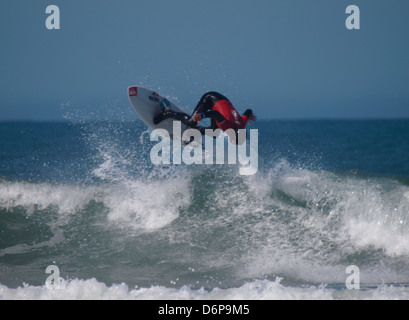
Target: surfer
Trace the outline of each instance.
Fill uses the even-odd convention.
[[[251,109],[247,109],[240,117],[240,115],[229,100],[223,95],[217,92],[206,92],[199,101],[191,117],[187,114],[182,112],[175,112],[169,108],[170,103],[165,98],[161,103],[162,109],[162,113],[158,115],[154,118],[154,124],[157,124],[168,118],[172,118],[180,121],[190,127],[199,129],[203,135],[206,129],[214,130],[219,129],[225,131],[232,128],[237,133],[238,129],[244,129],[246,125],[250,120],[254,121],[257,119],[256,116]],[[210,118],[211,122],[210,128],[199,128],[197,126],[203,118]]]

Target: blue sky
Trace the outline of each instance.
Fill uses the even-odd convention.
[[[192,110],[203,93],[212,89],[227,95],[240,112],[249,107],[255,111],[260,119],[359,118],[400,118],[409,116],[409,1],[403,0],[332,0],[210,0],[206,1],[184,0],[101,0],[71,1],[51,0],[2,0],[0,6],[0,120],[51,120],[100,117],[126,119],[136,118],[127,100],[126,87],[136,84],[147,86],[171,98],[185,110]],[[60,7],[61,30],[48,30],[45,26],[46,15],[45,10],[48,5],[56,5]],[[360,10],[361,30],[348,30],[345,26],[346,6],[356,4]]]

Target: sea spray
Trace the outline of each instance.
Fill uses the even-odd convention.
[[[138,122],[108,122],[68,124],[2,124],[0,175],[0,294],[2,298],[52,299],[64,296],[76,299],[96,298],[155,299],[162,297],[189,299],[260,299],[267,298],[381,299],[407,298],[409,273],[408,228],[409,196],[408,140],[407,122],[257,122],[257,124],[259,131],[259,168],[254,176],[241,176],[237,166],[152,165],[149,155],[152,145],[147,134],[141,135],[147,129]],[[46,287],[48,265],[56,265],[60,271],[62,291],[49,291]],[[360,290],[347,290],[347,268],[352,265],[359,268]],[[360,139],[363,133],[366,137],[364,144]]]

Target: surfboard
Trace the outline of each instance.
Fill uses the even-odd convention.
[[[169,118],[157,124],[154,124],[153,120],[156,115],[162,113],[162,108],[160,104],[165,98],[155,91],[149,89],[141,86],[132,86],[128,88],[128,96],[131,104],[133,108],[141,120],[148,126],[152,129],[164,129],[168,131],[171,137],[173,136],[173,119]],[[168,107],[173,110],[177,112],[184,112],[180,109],[170,101]],[[186,129],[190,128],[181,122],[181,130],[182,134]]]

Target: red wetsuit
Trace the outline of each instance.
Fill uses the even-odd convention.
[[[216,92],[209,92],[203,95],[194,111],[193,115],[197,113],[201,113],[203,117],[207,117],[211,118],[211,128],[214,130],[218,128],[224,131],[228,129],[243,129],[251,117],[253,113],[250,109],[246,110],[244,114],[241,117],[240,115],[229,100],[221,94]]]
[[[249,117],[245,114],[241,116],[239,114],[233,106],[230,101],[226,100],[221,100],[213,106],[212,111],[216,111],[220,113],[224,117],[224,121],[220,122],[216,120],[216,125],[224,131],[231,128],[234,129],[244,129],[249,119]]]

